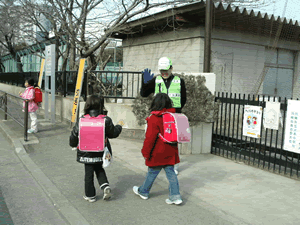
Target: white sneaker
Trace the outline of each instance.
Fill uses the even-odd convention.
[[[178,170],[174,170],[176,175],[180,174],[179,173]]]
[[[104,193],[103,200],[109,200],[110,199],[112,195],[111,193],[111,189],[108,185],[106,188],[105,186]]]
[[[139,187],[138,186],[134,186],[133,189],[133,191],[137,196],[138,194],[142,199],[146,200],[149,198],[145,196],[144,196],[140,194],[139,194],[138,189]]]
[[[92,197],[83,196],[84,199],[90,202],[91,202],[91,203],[96,201],[96,196]]]
[[[32,129],[28,129],[27,133],[33,133],[33,130]]]
[[[176,200],[172,201],[170,199],[166,199],[166,201],[165,202],[170,205],[172,204],[179,205],[183,202],[181,199]]]
[[[36,129],[36,131],[32,129],[28,129],[27,133],[37,133],[38,131]]]

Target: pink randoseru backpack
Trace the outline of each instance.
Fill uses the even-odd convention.
[[[191,140],[191,136],[189,124],[188,119],[184,114],[180,113],[165,113],[164,112],[163,117],[164,137],[160,132],[159,136],[164,142],[171,143],[183,143],[190,142]]]
[[[79,125],[79,142],[78,146],[79,150],[87,152],[100,152],[104,151],[105,145],[105,115],[100,115],[96,117],[92,117],[88,114],[83,117],[85,118],[80,118]]]

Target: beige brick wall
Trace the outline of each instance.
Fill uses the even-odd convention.
[[[167,56],[172,60],[174,69],[173,71],[178,73],[185,72],[200,72],[199,68],[200,50],[200,39],[192,38],[194,39],[179,40],[168,42],[155,43],[139,46],[128,47],[124,47],[124,54],[123,58],[124,62],[124,71],[141,71],[145,68],[151,68],[154,73],[158,73],[157,64],[160,57]]]
[[[265,60],[265,46],[269,45],[273,46],[274,40],[266,38],[236,32],[214,29],[212,35],[212,55],[213,71],[216,75],[216,91],[246,94],[251,93],[256,82],[261,76]],[[183,31],[171,32],[160,34],[151,34],[144,37],[134,38],[123,41],[124,51],[124,70],[131,71],[141,71],[145,68],[151,68],[153,73],[158,74],[157,63],[159,58],[165,56],[170,57],[173,62],[174,73],[199,73],[203,72],[204,39],[204,27],[198,28],[190,28]],[[297,43],[285,42],[278,42],[278,47],[291,50],[296,50],[300,51],[300,47]],[[299,78],[294,86],[294,91],[299,92],[300,88],[300,81]],[[299,66],[294,75],[299,74],[300,71]],[[261,95],[263,85],[260,86],[259,93]]]
[[[293,92],[293,96],[292,94],[293,99],[297,99],[298,97],[300,100],[300,52],[298,51],[295,55],[295,68],[294,75]]]

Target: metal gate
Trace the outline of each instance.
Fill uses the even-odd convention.
[[[294,178],[299,179],[299,166],[300,154],[294,153],[283,149],[286,113],[287,109],[287,99],[285,98],[265,96],[258,96],[256,99],[254,96],[237,94],[219,93],[216,94],[216,101],[221,101],[218,120],[214,122],[213,127],[211,153],[217,155],[241,162],[263,169]],[[266,101],[277,101],[281,103],[281,119],[278,130],[265,129],[263,125],[264,109],[262,113],[261,134],[261,138],[251,138],[242,135],[243,128],[244,106],[247,105],[261,106],[265,109]]]

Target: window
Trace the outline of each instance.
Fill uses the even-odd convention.
[[[294,55],[292,51],[280,49],[273,50],[269,49],[265,49],[265,66],[269,69],[264,79],[263,88],[263,94],[273,96],[283,97],[290,98],[292,97],[293,79],[294,69]]]

